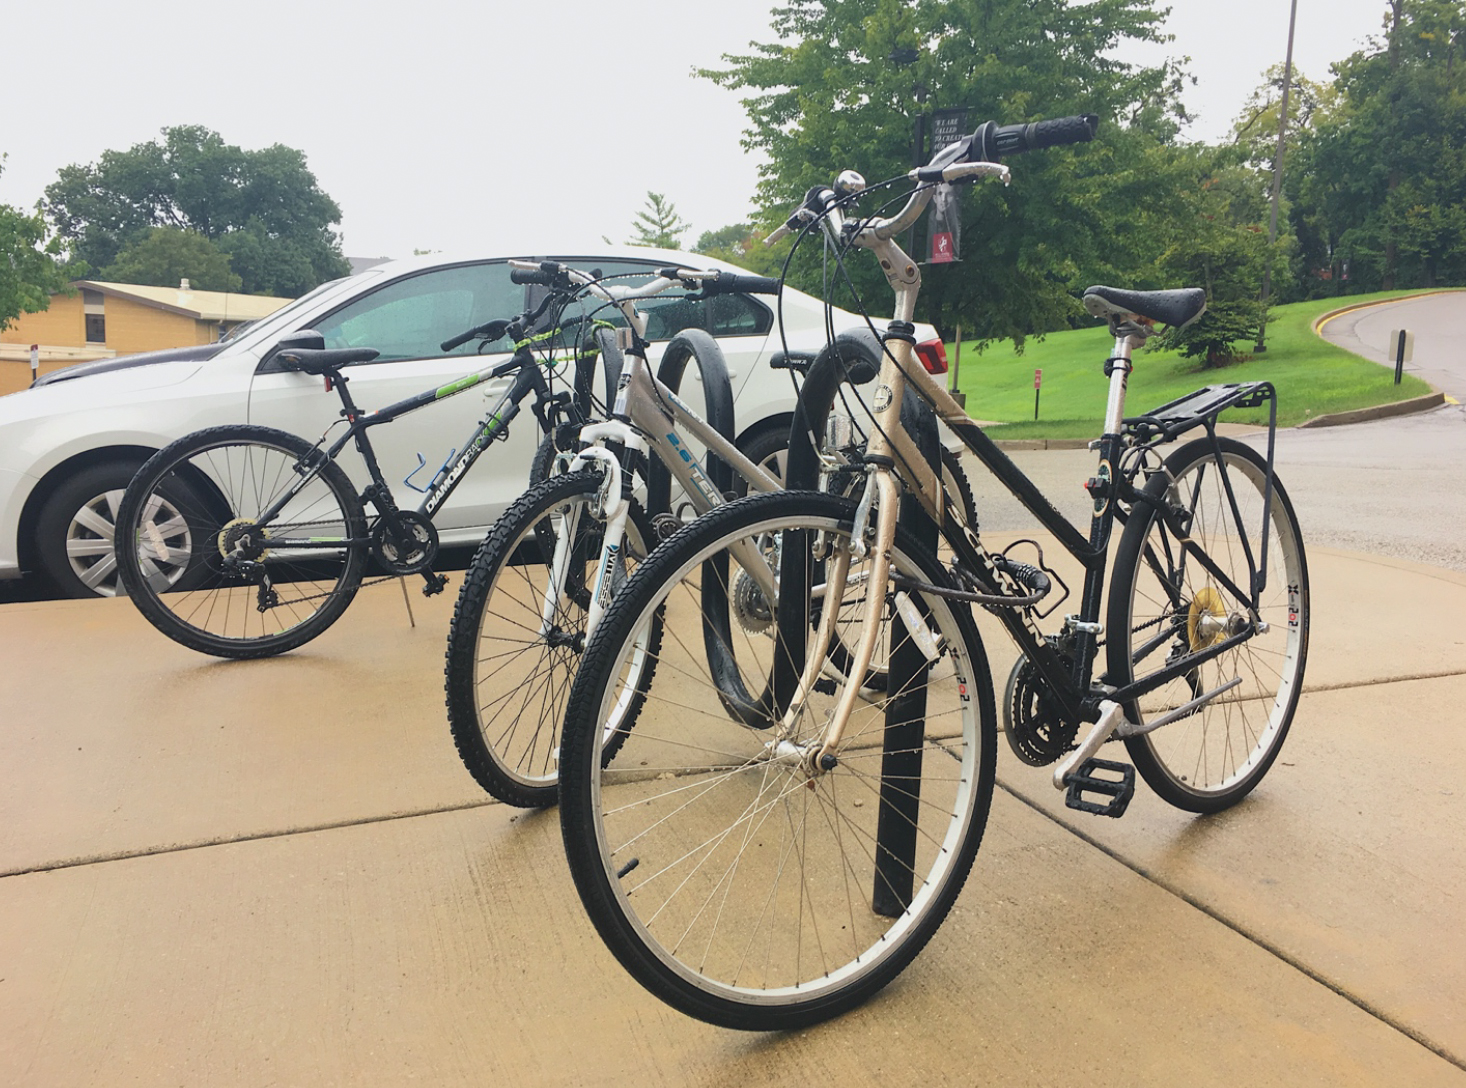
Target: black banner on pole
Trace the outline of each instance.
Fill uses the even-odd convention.
[[[927,262],[935,264],[960,261],[960,236],[961,232],[960,209],[957,192],[952,185],[943,184],[938,186],[929,209]],[[967,135],[968,110],[964,107],[934,111],[931,121],[932,147],[933,154]]]
[[[952,109],[941,109],[933,111],[931,123],[932,149],[933,154],[950,144],[964,137],[968,132],[967,123],[968,111],[966,106]]]

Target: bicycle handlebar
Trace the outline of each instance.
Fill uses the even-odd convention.
[[[860,236],[889,239],[913,224],[930,200],[934,183],[969,181],[981,176],[997,177],[1008,183],[1009,173],[999,162],[1000,156],[1093,140],[1100,120],[1094,113],[1030,123],[1001,126],[988,120],[970,135],[939,150],[927,164],[910,171],[907,176],[921,184],[898,214],[890,218],[866,220],[860,224]],[[834,213],[836,230],[843,224],[837,210],[843,198],[864,188],[864,178],[852,171],[844,171],[833,187],[818,186],[808,190],[803,201],[783,224],[764,240],[769,245]]]
[[[511,332],[515,341],[521,340],[555,298],[553,291],[545,297],[534,310],[524,312],[512,319],[497,319],[471,329],[442,342],[439,349],[445,352],[450,351],[472,339],[480,338],[486,341],[496,340]]]
[[[967,139],[968,147],[963,157],[964,162],[998,162],[1003,155],[1091,141],[1096,134],[1099,122],[1098,115],[1084,114],[1032,123],[1000,126],[991,120],[983,124]]]
[[[481,338],[488,340],[497,340],[503,336],[509,325],[509,321],[500,319],[492,321],[464,332],[440,343],[440,350],[447,352],[452,350],[472,339]]]
[[[706,278],[699,281],[703,297],[733,293],[743,293],[776,295],[779,291],[779,282],[778,278],[730,272],[725,270],[720,270],[711,278]],[[669,273],[678,270],[663,269],[660,274],[672,279]]]

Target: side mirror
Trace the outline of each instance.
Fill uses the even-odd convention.
[[[312,350],[325,350],[324,338],[322,334],[312,329],[303,329],[291,333],[280,339],[272,351],[277,352],[297,349]]]

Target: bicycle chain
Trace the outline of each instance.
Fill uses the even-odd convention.
[[[307,529],[313,526],[318,526],[340,524],[337,519],[314,521],[290,522],[289,526],[292,530]],[[297,604],[315,600],[330,596],[335,590],[330,590],[310,595],[293,598],[286,602],[281,602],[274,607],[279,607],[284,604]],[[387,575],[373,579],[365,579],[358,584],[358,589],[367,588],[395,580],[400,576]]]

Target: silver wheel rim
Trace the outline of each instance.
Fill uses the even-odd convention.
[[[679,922],[670,933],[658,930],[666,903],[638,905],[637,890],[629,884],[659,866],[648,855],[648,839],[664,822],[653,812],[660,798],[652,795],[621,805],[613,795],[621,784],[666,790],[672,821],[710,792],[685,772],[640,759],[635,747],[653,732],[646,708],[621,755],[609,767],[593,771],[590,794],[601,871],[621,914],[642,945],[687,984],[707,994],[749,1006],[798,1005],[839,990],[868,975],[905,947],[906,939],[927,917],[929,907],[949,883],[963,837],[972,832],[979,805],[976,789],[983,742],[976,705],[952,695],[947,712],[963,722],[955,728],[948,719],[944,736],[931,738],[930,758],[952,761],[941,769],[950,776],[950,794],[938,808],[948,815],[924,840],[931,853],[919,876],[913,900],[901,917],[880,922],[877,933],[840,953],[833,953],[812,976],[775,984],[751,982],[709,971],[697,954],[678,946]],[[738,814],[732,827],[709,837],[703,845],[738,842],[739,850],[760,837],[761,829],[783,826],[785,819],[769,820],[757,810],[783,808],[786,799],[796,805],[813,794],[778,780],[787,776],[769,763],[718,767],[731,756],[719,746],[700,747],[673,740],[674,750],[710,753],[714,781],[732,782],[744,773],[764,780],[751,791],[761,800]],[[678,592],[682,584],[721,546],[722,541],[691,556],[665,581],[671,590],[646,606],[643,616]],[[706,908],[690,912],[695,924],[706,917],[740,914],[726,907],[732,876],[719,882]],[[971,662],[948,657],[943,667],[952,673],[944,681],[951,692],[965,692],[972,681]],[[645,826],[621,837],[607,827],[608,819],[645,809],[653,813]],[[678,678],[672,704],[679,704],[689,675],[664,661],[655,679]],[[800,828],[790,840],[802,838],[806,828],[833,827],[835,822],[800,811],[793,820]],[[614,682],[605,692],[600,716],[603,721],[615,713],[622,685]],[[669,866],[667,872],[684,863],[695,875],[704,865],[696,845]],[[678,642],[679,627],[669,607],[662,657]],[[770,522],[773,529],[815,527],[812,519],[801,516]],[[859,855],[865,847],[858,832],[850,830],[848,848]],[[837,946],[845,936],[836,919],[828,934]],[[934,601],[954,629],[957,622],[944,602]],[[637,648],[628,645],[621,655],[623,666],[629,655],[635,663]],[[670,881],[680,889],[689,883],[680,871]],[[807,900],[808,892],[798,888],[789,896],[796,901]],[[725,873],[739,872],[741,862],[728,864]],[[838,533],[838,521],[819,526]],[[652,714],[659,695],[648,696]],[[704,953],[716,942],[710,935]],[[805,955],[816,955],[814,948],[804,948]]]
[[[1246,697],[1222,697],[1212,707],[1145,736],[1152,754],[1177,787],[1199,798],[1223,794],[1247,779],[1276,748],[1280,732],[1295,701],[1305,619],[1298,610],[1302,572],[1297,541],[1281,507],[1275,501],[1270,528],[1274,535],[1269,546],[1270,575],[1261,616],[1271,624],[1270,632],[1203,667],[1202,689],[1215,686],[1235,675],[1250,675],[1254,682]],[[1253,485],[1258,494],[1247,491],[1238,497],[1242,504],[1261,503],[1262,471],[1246,458],[1224,457],[1228,470]],[[1135,625],[1136,597],[1140,595],[1139,579],[1132,585],[1131,626]],[[1259,651],[1271,644],[1272,663],[1266,666],[1259,661]],[[1218,527],[1199,525],[1193,530],[1200,536]],[[1161,713],[1161,706],[1149,707],[1151,716]],[[1185,698],[1185,693],[1173,696],[1172,701]],[[1208,462],[1207,472],[1214,472],[1215,466]],[[1163,699],[1164,691],[1152,696]]]
[[[65,543],[68,564],[81,583],[100,596],[113,597],[119,592],[115,544],[117,511],[121,504],[125,489],[108,490],[86,502],[72,517],[68,525]],[[165,577],[168,585],[175,584],[185,571],[192,544],[189,528],[180,511],[163,497],[153,494],[142,519],[140,551],[146,569],[154,569]]]

